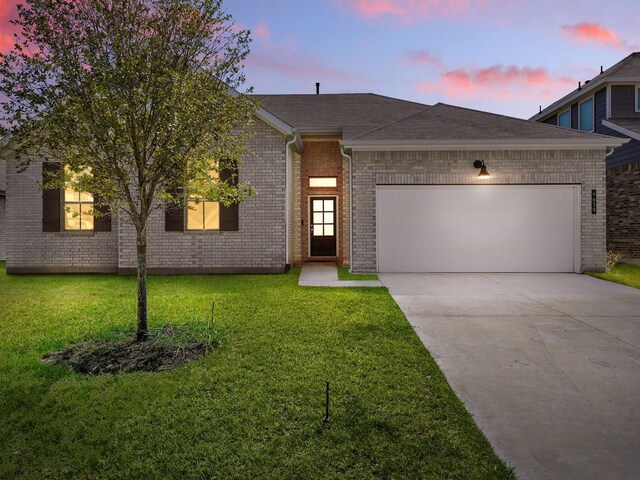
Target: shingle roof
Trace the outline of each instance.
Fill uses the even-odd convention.
[[[640,138],[640,118],[628,119],[617,118],[613,118],[608,120],[609,123],[617,126],[627,130],[635,134],[636,134],[635,138]]]
[[[359,93],[355,94],[324,94],[256,95],[263,101],[261,107],[295,128],[303,128],[339,127],[344,129],[344,135],[356,135],[405,117],[425,109],[427,105],[369,93]]]
[[[351,140],[370,140],[374,141],[387,140],[397,141],[402,140],[511,140],[542,139],[546,140],[557,139],[565,140],[570,139],[582,139],[598,137],[609,138],[602,135],[591,134],[579,131],[475,110],[438,103],[417,113],[355,137]]]

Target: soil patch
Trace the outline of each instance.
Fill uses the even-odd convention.
[[[115,374],[141,371],[150,372],[163,371],[203,357],[213,349],[215,345],[198,338],[186,330],[169,328],[164,328],[150,332],[148,341],[136,343],[133,332],[121,332],[112,339],[89,340],[71,345],[60,351],[49,353],[42,358],[43,362],[50,365],[62,365],[70,367],[77,373],[89,375]]]

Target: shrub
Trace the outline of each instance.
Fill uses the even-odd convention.
[[[621,259],[622,255],[614,251],[608,251],[606,257],[606,265],[607,271],[611,271],[615,266]]]

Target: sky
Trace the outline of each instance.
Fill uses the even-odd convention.
[[[315,82],[321,82],[321,93],[370,92],[430,104],[441,102],[524,118],[529,118],[543,108],[599,73],[601,65],[606,69],[634,51],[640,51],[640,2],[636,0],[449,0],[225,0],[223,6],[240,27],[252,31],[251,53],[245,64],[247,83],[257,93],[315,93]],[[7,22],[15,13],[15,0],[0,0],[0,50],[10,49],[12,28]]]

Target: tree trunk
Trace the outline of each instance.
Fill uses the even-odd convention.
[[[137,283],[138,287],[137,300],[137,329],[136,340],[139,342],[148,340],[147,305],[147,248],[146,229],[143,229],[142,232],[138,232],[137,237]]]

